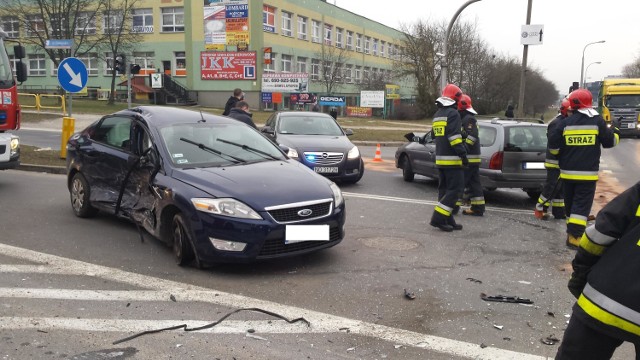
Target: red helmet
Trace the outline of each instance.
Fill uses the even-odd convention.
[[[460,88],[457,86],[453,84],[447,84],[444,88],[442,92],[442,97],[446,97],[451,99],[455,101],[458,102],[463,94]]]
[[[570,103],[570,110],[576,110],[586,108],[592,108],[592,96],[591,92],[585,89],[578,89],[573,91],[569,94],[568,99]]]
[[[570,110],[570,102],[568,98],[564,98],[561,102],[561,104],[559,110],[562,116],[567,116],[567,111]]]
[[[472,104],[471,99],[468,95],[464,94],[463,94],[458,102],[458,110],[461,111],[469,109],[467,108],[472,108]]]

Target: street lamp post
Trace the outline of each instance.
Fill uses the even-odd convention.
[[[444,36],[443,45],[442,57],[441,62],[441,67],[440,90],[441,92],[447,84],[447,47],[448,37],[457,18],[462,11],[468,6],[473,3],[477,2],[482,0],[469,0],[461,6],[456,12],[450,21]]]
[[[584,88],[584,57],[585,51],[588,46],[593,44],[604,43],[605,41],[606,40],[602,40],[600,41],[592,42],[585,45],[583,49],[581,65],[580,88]]]
[[[587,66],[584,72],[584,83],[582,85],[583,89],[586,85],[586,84],[588,77],[587,78],[588,71],[590,66],[594,64],[601,64],[601,62],[599,61],[597,62],[593,62],[587,65]]]

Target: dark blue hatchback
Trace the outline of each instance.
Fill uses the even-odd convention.
[[[345,206],[340,189],[331,181],[317,174],[299,162],[288,158],[283,151],[257,131],[238,121],[224,117],[177,108],[143,106],[106,116],[71,137],[67,145],[68,186],[73,210],[78,217],[90,217],[101,211],[127,218],[171,247],[179,265],[186,265],[194,261],[198,267],[217,262],[241,262],[297,255],[334,246],[344,238]]]

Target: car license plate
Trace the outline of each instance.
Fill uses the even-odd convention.
[[[314,171],[318,173],[338,173],[338,167],[314,167]]]
[[[286,225],[285,230],[285,244],[287,244],[305,241],[329,241],[329,225]]]
[[[635,128],[636,126],[636,124],[634,123],[629,123],[628,126],[628,128]]]
[[[524,169],[545,169],[544,163],[542,162],[525,162],[524,165]]]

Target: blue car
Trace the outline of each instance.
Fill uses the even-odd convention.
[[[99,211],[128,219],[172,248],[177,264],[182,266],[194,263],[198,267],[224,262],[247,262],[298,255],[335,246],[344,238],[345,206],[341,192],[336,184],[286,156],[288,149],[278,147],[256,130],[234,119],[185,109],[149,106],[141,106],[105,116],[69,139],[67,146],[67,175],[72,209],[79,218],[92,217]]]

